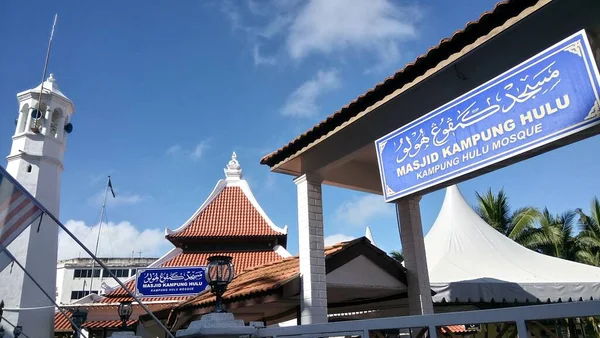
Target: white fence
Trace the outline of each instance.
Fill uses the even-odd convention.
[[[452,325],[498,323],[515,323],[520,338],[528,337],[526,322],[562,318],[576,318],[600,316],[600,301],[585,301],[579,302],[525,306],[488,310],[468,311],[429,315],[394,317],[329,323],[286,327],[273,327],[258,329],[258,337],[287,338],[329,337],[360,336],[364,338],[370,337],[369,332],[384,330],[419,328],[426,328],[430,338],[437,338],[437,328]]]

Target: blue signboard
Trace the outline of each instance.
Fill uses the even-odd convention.
[[[199,267],[156,268],[138,269],[136,277],[136,295],[148,297],[153,296],[167,296],[188,295],[197,294],[207,289],[208,285],[205,276],[206,266]]]
[[[388,202],[461,176],[584,130],[598,124],[600,116],[600,90],[598,70],[586,34],[582,30],[499,76],[414,121],[375,141],[384,196]]]

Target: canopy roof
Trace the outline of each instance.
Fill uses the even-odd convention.
[[[433,226],[425,238],[425,243],[431,288],[437,293],[434,297],[434,302],[549,302],[600,299],[600,268],[569,261],[541,254],[524,247],[505,236],[490,226],[470,207],[456,186],[449,186],[446,191],[446,195],[440,212]]]

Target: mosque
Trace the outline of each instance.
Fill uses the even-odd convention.
[[[297,256],[293,257],[286,249],[288,229],[274,224],[257,201],[248,183],[243,177],[241,166],[234,152],[224,169],[224,178],[217,181],[213,190],[188,220],[176,229],[165,229],[165,239],[174,246],[171,250],[149,265],[149,267],[182,267],[206,265],[208,256],[225,255],[232,257],[236,275],[262,269],[278,272],[277,278],[286,280],[279,288],[271,284],[264,293],[260,310],[253,307],[251,313],[243,310],[250,305],[242,300],[226,301],[227,308],[246,320],[261,320],[270,325],[296,319],[300,305],[300,288]],[[59,216],[60,179],[63,169],[62,161],[66,147],[68,133],[72,130],[70,119],[75,110],[72,102],[60,89],[52,73],[44,84],[18,94],[19,110],[11,152],[8,157],[7,172],[15,178],[54,215]],[[356,311],[377,304],[401,304],[406,298],[406,275],[403,267],[372,243],[372,239],[361,238],[350,242],[340,243],[328,248],[326,260],[329,293],[332,297],[331,314],[338,320],[357,317]],[[60,312],[56,312],[42,292],[17,269],[4,269],[0,274],[0,295],[5,303],[4,317],[12,323],[20,323],[29,337],[70,335],[73,331],[69,320]],[[47,292],[52,295],[56,284],[57,226],[51,219],[43,218],[40,231],[32,231],[30,226],[9,248]],[[122,287],[107,288],[99,295],[92,293],[62,308],[71,311],[87,309],[88,313],[84,328],[92,337],[107,337],[113,332],[122,329],[117,310],[121,303],[133,300]],[[169,323],[173,309],[194,297],[177,296],[173,297],[147,297],[142,299],[145,305],[173,329],[182,327],[203,313],[211,311],[214,301],[205,302],[201,309],[177,319],[177,323]],[[127,328],[144,337],[155,337],[160,331],[153,321],[145,317],[143,309],[135,304]],[[135,275],[124,281],[129,290],[134,290]],[[256,284],[253,289],[249,286],[237,290],[256,295]],[[38,96],[42,89],[43,95],[38,109]],[[356,271],[363,271],[357,277]]]
[[[205,200],[179,228],[165,231],[165,237],[174,247],[148,267],[188,267],[204,265],[211,255],[231,255],[236,272],[223,299],[226,310],[244,322],[258,321],[267,326],[299,325],[414,314],[435,316],[439,313],[549,303],[597,301],[600,297],[600,268],[546,256],[522,247],[499,233],[476,214],[455,185],[448,183],[442,209],[427,236],[423,236],[419,205],[420,193],[396,201],[401,237],[406,257],[404,266],[377,247],[371,238],[361,238],[327,247],[323,246],[323,225],[322,184],[380,194],[395,194],[381,188],[374,140],[393,127],[417,118],[397,111],[427,112],[475,88],[474,82],[456,81],[458,69],[450,66],[456,59],[472,68],[474,77],[489,79],[568,35],[583,40],[582,28],[589,29],[595,53],[598,49],[598,1],[585,0],[586,6],[577,7],[566,1],[523,1],[507,0],[428,52],[391,77],[293,141],[260,160],[273,171],[294,176],[298,194],[299,256],[293,256],[286,250],[288,229],[275,225],[261,207],[244,178],[236,155],[227,156],[224,176]],[[4,301],[3,322],[20,324],[29,337],[69,336],[73,331],[67,318],[84,309],[88,314],[83,326],[86,337],[105,338],[122,329],[117,307],[132,300],[122,287],[106,288],[101,295],[91,294],[63,308],[68,316],[55,312],[45,295],[55,293],[58,226],[48,217],[41,217],[35,226],[28,227],[7,249],[29,270],[41,289],[18,268],[13,268],[0,256],[0,300]],[[37,87],[17,94],[18,114],[6,170],[54,215],[59,216],[62,163],[75,105],[60,89],[53,74]],[[189,296],[144,297],[141,302],[172,332],[183,329],[214,309],[215,299],[208,291]],[[522,318],[517,321],[476,325],[465,323],[450,326],[429,324],[430,336],[472,335],[479,337],[510,335],[557,336],[547,321],[527,322]],[[136,304],[125,322],[126,329],[144,337],[163,337],[159,326]],[[527,43],[491,63],[488,52],[502,50],[517,37]],[[574,49],[568,46],[560,51],[574,59],[592,55],[588,49]],[[544,39],[526,38],[544,30]],[[594,65],[595,77],[599,78],[597,52]],[[596,119],[597,102],[588,113]],[[124,284],[133,290],[133,277]],[[564,16],[577,8],[576,15]]]
[[[301,265],[298,256],[293,256],[286,250],[288,228],[275,225],[258,202],[243,175],[237,156],[234,152],[224,168],[224,175],[196,211],[178,229],[165,229],[165,239],[173,245],[172,249],[147,267],[189,267],[206,265],[207,258],[214,255],[232,256],[236,276],[225,294],[224,303],[227,310],[246,322],[259,321],[268,326],[285,326],[301,324]],[[425,239],[435,312],[472,310],[496,304],[499,299],[520,303],[556,301],[598,299],[597,289],[600,279],[600,269],[541,255],[525,249],[498,233],[480,219],[466,202],[456,187],[449,187],[438,219]],[[376,246],[368,229],[367,236],[324,248],[327,298],[328,322],[408,315],[408,280],[405,268]],[[44,101],[38,114],[35,92],[39,93],[41,86],[18,94],[19,112],[7,170],[57,216],[62,164],[71,117],[74,111],[73,104],[60,90],[52,74],[44,83]],[[69,337],[73,331],[68,318],[48,305],[42,293],[16,270],[4,269],[0,274],[0,278],[10,278],[11,292],[2,284],[0,291],[7,308],[21,311],[5,311],[4,317],[11,322],[20,323],[32,335],[46,336],[48,330],[56,337]],[[69,314],[86,309],[87,317],[83,327],[89,337],[103,338],[123,329],[118,312],[119,304],[134,301],[123,288],[106,286],[100,295],[90,294],[62,308]],[[45,290],[54,290],[56,254],[56,226],[49,222],[48,229],[25,232],[9,247],[31,272],[39,271],[52,278],[36,277]],[[141,299],[158,319],[173,332],[186,327],[191,322],[214,310],[215,298],[209,291],[190,296],[146,297]],[[161,329],[135,302],[125,328],[143,337],[155,337],[162,334]],[[475,334],[482,329],[458,325],[441,328],[440,334]],[[135,290],[135,275],[125,280],[127,289]],[[572,271],[569,281],[551,271]],[[461,266],[464,275],[459,276],[451,266]],[[472,243],[497,243],[493,247],[476,245]],[[542,268],[550,265],[563,267],[559,270]],[[499,264],[505,264],[502,269],[486,269]],[[560,292],[556,291],[556,281],[561,281]],[[45,254],[28,254],[34,249]],[[21,283],[15,293],[14,284]],[[483,262],[496,261],[492,266]],[[518,257],[506,258],[516,253]],[[478,257],[481,262],[471,262]]]

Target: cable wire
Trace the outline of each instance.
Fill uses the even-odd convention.
[[[5,318],[3,317],[0,319],[3,320],[11,326],[13,327],[13,329],[17,327]],[[21,335],[25,336],[27,338],[31,338],[26,334],[25,334],[21,326]]]

